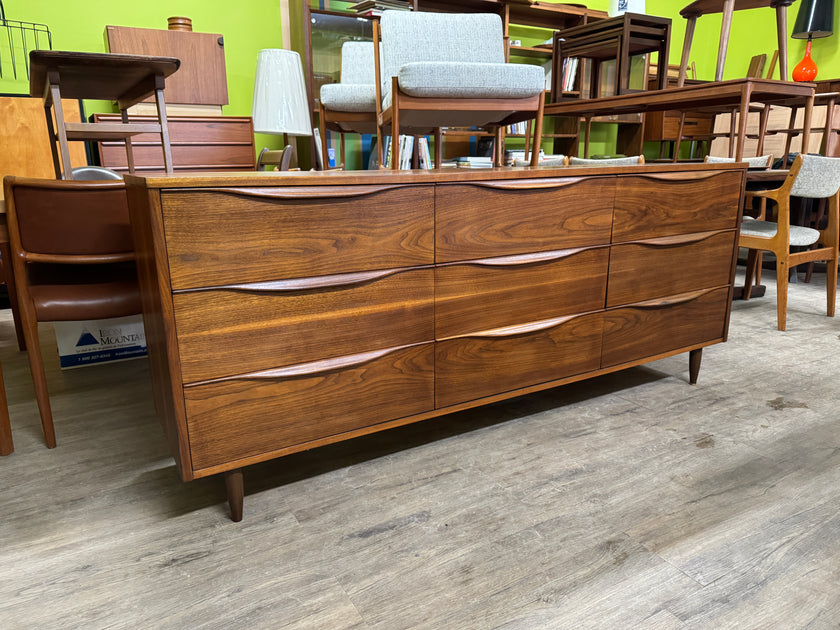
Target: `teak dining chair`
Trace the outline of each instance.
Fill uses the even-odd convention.
[[[7,176],[4,180],[8,224],[14,276],[30,367],[47,447],[52,448],[57,445],[38,334],[38,322],[79,321],[136,315],[142,311],[137,280],[125,185],[123,181],[98,181],[46,180]]]
[[[377,102],[377,136],[380,164],[384,164],[383,136],[388,129],[394,139],[402,133],[417,135],[435,134],[435,168],[442,168],[442,127],[479,127],[495,135],[494,164],[501,167],[504,152],[502,145],[504,126],[534,119],[534,139],[531,165],[537,167],[543,115],[545,82],[543,69],[539,66],[506,63],[502,19],[496,14],[467,14],[402,11],[385,11],[374,26]],[[393,169],[399,166],[399,143],[395,141],[393,145]]]
[[[749,299],[759,251],[772,251],[776,259],[777,307],[777,325],[779,330],[786,330],[788,275],[790,269],[802,263],[813,261],[826,261],[827,316],[834,316],[838,271],[838,191],[840,187],[840,158],[800,154],[794,161],[785,182],[777,190],[747,191],[747,197],[765,198],[777,205],[777,221],[748,219],[743,221],[740,228],[739,246],[749,249],[743,297]],[[827,225],[821,229],[792,225],[790,221],[790,200],[793,196],[816,199],[828,199]],[[809,247],[816,244],[820,246],[792,253],[791,247]]]

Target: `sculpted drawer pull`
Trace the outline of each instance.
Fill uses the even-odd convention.
[[[296,200],[322,198],[355,198],[385,191],[420,187],[415,185],[377,185],[373,186],[328,186],[306,187],[262,188],[209,188],[200,190],[228,194],[236,196],[269,199],[292,199]]]
[[[281,368],[228,376],[185,384],[185,388],[193,387],[222,382],[248,380],[273,380],[314,375],[358,366],[402,350],[422,345],[422,343],[415,343],[373,351],[289,366]]]
[[[556,189],[566,187],[588,179],[594,179],[591,177],[571,177],[569,178],[563,178],[543,180],[518,180],[504,181],[482,182],[470,182],[462,185],[466,185],[483,188],[517,191],[521,190]]]
[[[444,266],[457,265],[494,266],[515,266],[559,260],[570,257],[582,252],[602,248],[600,247],[575,248],[510,256],[464,261],[447,264]]]
[[[332,275],[276,281],[241,284],[222,285],[209,287],[191,288],[172,291],[177,294],[217,290],[224,290],[261,293],[276,293],[302,291],[324,288],[345,286],[361,284],[399,274],[404,272],[432,268],[428,266],[408,267],[374,271]]]
[[[737,173],[742,169],[728,169],[724,170],[684,173],[667,173],[633,174],[632,177],[653,180],[660,182],[672,182],[678,184],[689,184],[726,174]],[[726,166],[732,166],[727,164]]]
[[[552,328],[588,314],[584,313],[565,316],[518,325],[511,326],[449,337],[440,340],[464,338],[495,338],[510,337],[528,334],[545,330]]]
[[[733,230],[717,230],[706,232],[672,236],[634,241],[629,241],[619,244],[627,244],[638,245],[648,247],[667,247],[698,243],[724,233],[733,233]]]
[[[673,297],[656,299],[652,300],[624,305],[618,308],[630,308],[651,309],[665,308],[676,305],[688,303],[713,292],[719,290],[719,286],[714,288],[705,289],[679,295]]]

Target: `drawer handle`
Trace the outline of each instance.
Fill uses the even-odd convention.
[[[510,326],[473,333],[458,335],[441,339],[440,341],[463,338],[496,338],[520,336],[549,329],[586,315],[586,313],[582,314],[576,314],[524,324]]]
[[[634,241],[629,241],[619,244],[630,244],[648,247],[667,247],[698,243],[712,238],[718,235],[728,233],[733,233],[733,230],[718,230],[699,233],[664,237],[653,239]]]
[[[378,280],[405,272],[424,269],[431,269],[432,265],[400,268],[345,274],[328,275],[316,277],[242,284],[235,284],[207,287],[179,289],[172,292],[176,294],[220,290],[262,293],[273,293],[292,292],[355,285]]]
[[[222,377],[189,383],[184,385],[185,388],[193,387],[216,383],[243,380],[273,380],[315,375],[358,366],[405,349],[423,345],[423,343],[411,344],[351,355],[344,356],[268,370]]]
[[[473,182],[466,184],[461,183],[460,185],[466,185],[484,188],[515,191],[520,190],[558,189],[570,186],[587,179],[592,180],[592,177],[572,177],[568,178],[563,178],[544,180],[517,180],[513,181]]]
[[[596,246],[594,247],[576,248],[570,249],[549,251],[503,257],[498,257],[441,264],[439,267],[458,266],[470,265],[475,266],[484,266],[497,267],[516,266],[560,260],[566,258],[568,258],[585,251],[591,251],[604,248],[609,246]]]
[[[637,308],[649,310],[664,308],[676,305],[688,303],[713,292],[719,290],[719,286],[714,288],[706,289],[683,294],[670,298],[655,299],[642,302],[624,305],[617,308]]]
[[[650,174],[644,174],[634,175],[634,177],[659,181],[672,181],[676,183],[688,184],[694,182],[713,178],[733,171],[712,171],[689,173],[672,173]],[[731,166],[729,163],[724,166]],[[732,169],[736,171],[741,169]]]
[[[229,194],[237,196],[270,199],[292,199],[296,200],[318,198],[357,198],[384,191],[419,187],[406,185],[378,185],[374,186],[350,186],[346,187],[336,186],[301,187],[275,188],[208,188],[199,190]]]

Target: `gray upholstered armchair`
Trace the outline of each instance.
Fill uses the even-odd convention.
[[[442,127],[479,127],[496,134],[494,164],[501,167],[503,154],[502,135],[503,126],[535,118],[532,165],[537,166],[543,114],[544,71],[538,66],[506,63],[501,17],[494,14],[447,14],[429,12],[385,11],[378,25],[374,23],[374,42],[381,47],[381,64],[377,64],[377,132],[380,150],[380,164],[384,161],[382,136],[388,129],[395,139],[400,133],[421,134],[435,133],[435,166],[440,167],[442,156]],[[398,168],[398,142],[393,142],[393,165]]]
[[[322,155],[322,164],[328,165],[326,134],[326,129],[340,134],[340,163],[345,164],[345,152],[344,133],[376,133],[376,80],[374,58],[374,44],[370,42],[346,42],[342,45],[341,58],[340,82],[321,86],[319,106]]]

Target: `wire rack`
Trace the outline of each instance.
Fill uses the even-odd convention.
[[[29,54],[30,50],[46,49],[52,49],[52,36],[47,24],[7,19],[2,1],[0,0],[0,78],[4,78],[11,72],[16,80],[20,69],[29,79]]]

